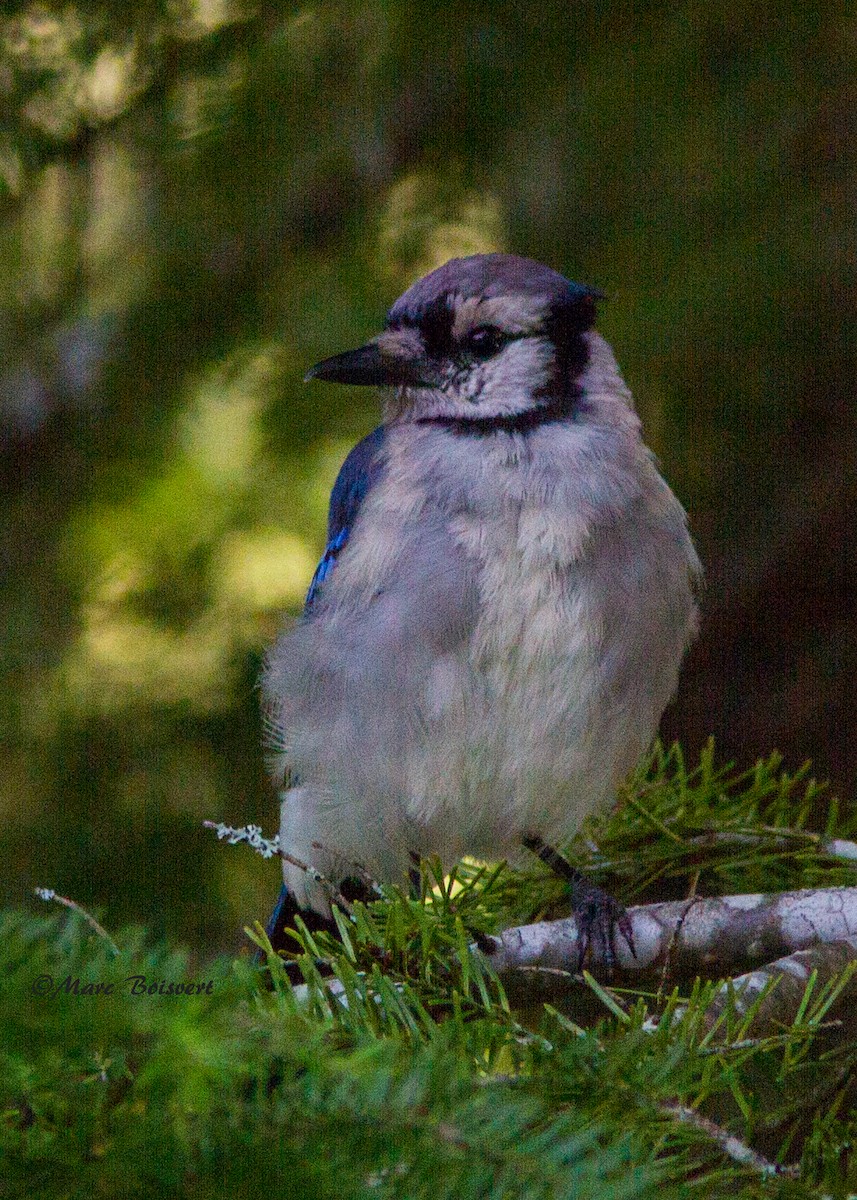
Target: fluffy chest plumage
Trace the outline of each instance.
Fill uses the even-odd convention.
[[[574,516],[552,500],[539,496],[531,481],[515,479],[513,487],[499,487],[496,506],[483,511],[468,511],[455,514],[447,523],[451,535],[472,563],[478,582],[480,610],[470,647],[475,662],[487,665],[497,662],[516,667],[569,655],[579,621],[577,589],[585,537]],[[573,579],[575,564],[578,568],[578,580]]]
[[[441,521],[452,545],[462,554],[475,581],[480,603],[468,645],[472,663],[486,668],[498,663],[521,670],[578,654],[599,630],[598,604],[591,605],[593,551],[605,525],[612,531],[642,492],[633,463],[597,464],[604,481],[595,495],[581,437],[574,428],[557,425],[527,436],[503,436],[487,439],[447,438],[437,447],[437,434],[409,453],[397,454],[393,443],[387,488],[387,510],[416,523],[431,513]],[[622,514],[611,503],[611,489],[622,492]]]
[[[615,664],[623,658],[617,639],[634,635],[635,615],[610,600],[634,548],[623,535],[622,514],[611,514],[610,487],[621,488],[624,505],[634,504],[641,492],[637,478],[615,479],[628,465],[599,465],[605,480],[603,495],[592,496],[584,470],[574,473],[575,432],[554,431],[543,440],[506,437],[477,444],[456,438],[432,454],[434,438],[398,448],[393,439],[387,476],[370,499],[365,531],[357,531],[351,561],[343,560],[340,588],[371,584],[375,596],[398,590],[397,571],[404,569],[408,587],[409,656],[416,674],[395,695],[397,704],[423,712],[424,746],[405,751],[407,807],[420,824],[441,828],[447,810],[467,796],[466,819],[456,818],[457,851],[515,840],[527,827],[550,833],[579,822],[570,809],[571,800],[586,811],[601,802],[615,782],[617,760],[637,755],[652,732],[648,698],[615,704]],[[599,548],[612,551],[619,580],[600,567]],[[466,618],[448,620],[458,601],[467,609]],[[606,528],[590,519],[595,508],[609,517]],[[420,657],[414,646],[422,641],[432,652]],[[440,612],[448,621],[438,637]],[[366,603],[367,590],[355,602]]]
[[[677,667],[693,621],[688,569],[693,560],[681,509],[644,453],[604,456],[595,437],[560,428],[527,438],[507,437],[483,441],[391,431],[385,473],[370,493],[311,619],[279,643],[265,680],[293,771],[320,790],[330,842],[361,833],[351,853],[383,875],[398,871],[405,849],[417,847],[450,862],[463,853],[512,854],[522,835],[530,831],[560,843],[572,835],[588,813],[604,806],[647,743],[675,684]],[[382,826],[378,827],[379,798],[384,796]]]

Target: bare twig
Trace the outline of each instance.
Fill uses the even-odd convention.
[[[287,852],[281,847],[279,835],[269,838],[264,837],[260,826],[249,824],[243,827],[232,827],[223,823],[204,820],[203,827],[215,831],[220,840],[225,840],[229,845],[246,844],[266,859],[276,856],[307,874],[326,891],[329,898],[346,913],[353,914],[353,908],[337,887],[319,871],[309,863]]]
[[[249,824],[243,827],[232,827],[224,823],[205,820],[202,827],[215,831],[219,840],[226,840],[228,844],[233,845],[243,843],[247,844],[264,858],[270,858],[281,854],[279,835],[269,838],[264,837],[260,826],[253,824]]]
[[[686,839],[684,844],[705,847],[742,845],[774,848],[797,847],[796,843],[805,843],[807,847],[812,847],[816,853],[830,857],[853,861],[857,860],[857,842],[844,839],[830,838],[809,831],[772,827],[763,827],[755,831],[715,830]]]
[[[764,1177],[779,1176],[795,1178],[799,1173],[799,1166],[785,1166],[771,1162],[759,1154],[734,1135],[693,1109],[675,1102],[663,1102],[658,1106],[662,1112],[704,1133],[713,1140],[726,1155],[740,1165],[752,1168]]]
[[[81,915],[97,935],[105,941],[115,956],[119,956],[120,952],[116,944],[101,924],[86,910],[77,902],[67,897],[58,894],[53,889],[42,887],[36,887],[33,892],[37,897],[46,902],[56,902]]]
[[[350,916],[353,916],[353,907],[336,886],[326,877],[314,867],[302,860],[286,852],[281,850],[280,857],[286,862],[309,875],[311,879],[322,887],[328,895],[329,899]]]

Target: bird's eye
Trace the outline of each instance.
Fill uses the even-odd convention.
[[[465,337],[465,347],[475,358],[483,360],[491,357],[501,349],[506,339],[499,329],[488,326],[480,326],[470,331]]]

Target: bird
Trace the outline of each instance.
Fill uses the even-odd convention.
[[[557,848],[570,842],[588,816],[611,810],[620,785],[652,741],[664,709],[675,692],[682,658],[697,629],[700,566],[685,512],[642,439],[640,420],[608,342],[594,328],[601,293],[527,257],[490,252],[450,260],[418,280],[391,306],[382,332],[360,348],[325,358],[305,379],[383,389],[383,422],[350,451],[332,488],[326,546],[309,587],[303,614],[267,654],[260,681],[269,760],[281,797],[283,888],[267,930],[276,947],[296,911],[330,923],[332,889],[350,879],[402,882],[420,859],[436,856],[446,871],[464,856],[521,865],[533,852],[568,880],[582,951],[599,940],[610,954],[618,927],[634,949],[624,909],[572,867]]]

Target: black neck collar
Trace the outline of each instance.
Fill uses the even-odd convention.
[[[482,417],[440,416],[417,418],[415,423],[419,425],[436,425],[447,429],[459,436],[483,436],[496,432],[525,434],[543,425],[569,419],[575,411],[577,396],[570,404],[566,398],[515,413]]]

